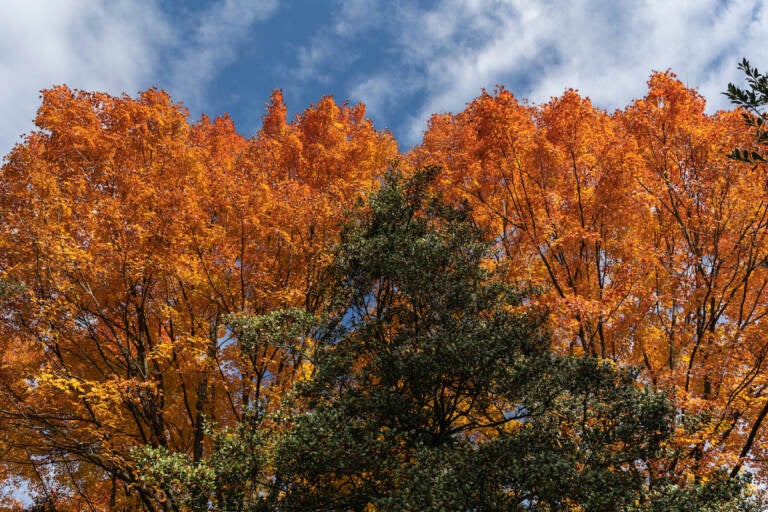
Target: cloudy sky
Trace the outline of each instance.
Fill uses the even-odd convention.
[[[710,112],[729,106],[720,93],[730,81],[741,81],[736,65],[745,56],[760,68],[768,67],[768,6],[761,0],[289,0],[202,0],[179,2],[151,0],[0,0],[0,105],[4,119],[0,127],[0,153],[5,154],[32,126],[40,90],[62,82],[73,88],[132,94],[153,86],[165,89],[190,109],[193,117],[230,113],[240,132],[248,136],[258,130],[271,89],[282,87],[291,115],[330,93],[339,101],[363,101],[378,128],[390,128],[404,148],[419,142],[427,117],[434,112],[459,111],[483,90],[502,84],[518,96],[537,103],[575,87],[599,106],[612,111],[643,95],[650,71],[670,69],[708,99]]]

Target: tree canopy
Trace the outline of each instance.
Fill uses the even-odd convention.
[[[572,89],[540,106],[520,102],[505,88],[483,93],[459,113],[433,115],[421,145],[402,153],[390,133],[374,128],[361,105],[338,104],[328,96],[289,121],[280,91],[273,93],[260,131],[249,139],[238,134],[228,116],[191,122],[186,111],[156,88],[132,98],[58,87],[44,91],[34,130],[6,156],[0,172],[0,470],[7,492],[20,485],[42,506],[63,510],[303,509],[630,510],[733,510],[744,491],[744,467],[761,483],[767,478],[768,341],[768,179],[763,159],[764,76],[745,62],[749,89],[728,88],[741,109],[707,115],[703,98],[667,72],[651,75],[647,95],[609,114]]]
[[[149,454],[144,474],[156,476],[155,485],[168,488],[192,478],[168,495],[179,504],[205,511],[209,508],[268,510],[477,510],[653,510],[663,499],[722,510],[745,504],[740,486],[719,478],[705,487],[693,485],[679,492],[671,479],[653,468],[672,433],[674,410],[665,394],[638,384],[636,372],[596,358],[553,354],[541,310],[526,303],[531,291],[520,290],[502,280],[503,261],[493,266],[493,246],[476,225],[466,204],[447,205],[432,186],[439,169],[426,167],[407,179],[391,171],[364,210],[348,220],[329,272],[333,283],[324,322],[314,324],[295,310],[254,318],[247,338],[294,340],[314,331],[313,373],[300,381],[284,407],[294,413],[272,416],[254,410],[246,421],[247,427],[223,434],[226,439],[200,465],[164,452]],[[234,470],[240,479],[248,475],[247,487],[222,485]],[[198,483],[201,474],[208,478],[207,487]]]

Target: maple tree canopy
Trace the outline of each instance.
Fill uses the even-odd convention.
[[[644,510],[723,503],[741,496],[743,467],[762,483],[768,476],[768,323],[768,170],[760,155],[762,140],[740,110],[707,115],[702,97],[668,73],[654,73],[645,97],[609,114],[572,89],[542,105],[522,104],[505,88],[483,93],[459,113],[433,115],[420,145],[401,153],[391,133],[374,128],[361,105],[339,105],[328,96],[289,121],[280,91],[273,93],[260,131],[249,139],[238,134],[228,116],[190,122],[187,112],[164,92],[153,88],[135,98],[56,87],[43,92],[34,130],[5,157],[0,180],[0,448],[6,505],[14,506],[13,487],[23,487],[39,506],[64,510],[257,510],[259,506],[362,510],[462,508],[512,510],[535,503],[545,510]],[[500,452],[518,457],[501,462]]]

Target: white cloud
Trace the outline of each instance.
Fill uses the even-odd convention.
[[[22,133],[32,129],[32,120],[39,102],[38,91],[56,84],[65,83],[74,88],[109,91],[115,93],[124,91],[135,92],[150,85],[149,80],[158,63],[155,49],[168,43],[170,30],[168,23],[153,0],[37,0],[28,2],[0,0],[0,8],[3,13],[0,22],[0,102],[4,119],[0,127],[0,154],[5,154],[19,138]]]
[[[38,91],[63,82],[73,88],[131,94],[156,85],[170,89],[175,99],[184,98],[187,104],[199,108],[216,73],[234,60],[238,46],[243,44],[254,24],[271,16],[277,8],[277,0],[220,0],[186,20],[170,19],[161,9],[158,0],[0,0],[0,84],[0,104],[4,120],[0,128],[0,154],[6,154],[22,133],[29,132],[39,103]]]
[[[322,31],[312,38],[309,45],[298,49],[296,66],[292,74],[298,81],[306,81],[313,80],[319,83],[326,84],[330,82],[332,74],[336,71],[335,67],[343,67],[349,65],[357,56],[353,48],[342,48],[338,38],[331,32]]]
[[[392,12],[398,19],[388,24],[391,49],[399,53],[401,68],[381,69],[350,89],[353,95],[367,101],[374,116],[391,106],[400,93],[414,93],[413,83],[426,99],[416,113],[398,131],[406,133],[405,144],[418,143],[427,118],[431,113],[460,110],[485,88],[491,89],[498,84],[507,85],[517,96],[541,103],[571,87],[592,98],[594,103],[609,110],[622,107],[645,94],[647,79],[652,71],[670,69],[691,87],[696,87],[708,99],[710,112],[730,105],[720,93],[730,81],[741,81],[736,65],[745,55],[755,64],[768,61],[768,10],[760,0],[683,0],[672,2],[661,0],[569,0],[448,0],[427,9],[408,2],[400,4]],[[382,0],[380,6],[391,4]]]
[[[391,6],[382,5],[378,0],[340,0],[338,13],[334,16],[335,20],[332,30],[337,36],[347,38],[356,36],[363,32],[367,31],[386,22],[389,10]]]
[[[362,56],[355,46],[356,39],[366,32],[375,28],[386,27],[389,18],[386,14],[389,6],[379,0],[336,0],[337,8],[332,14],[333,22],[321,27],[310,39],[309,44],[297,49],[297,61],[290,74],[301,82],[313,81],[322,84],[331,83],[334,74],[350,66]]]

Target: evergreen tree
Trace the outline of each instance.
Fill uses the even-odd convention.
[[[764,109],[768,103],[768,76],[760,72],[757,68],[752,66],[745,57],[737,67],[744,72],[747,88],[743,88],[733,83],[729,83],[727,89],[724,93],[734,105],[743,109],[742,113],[745,123],[754,130],[756,148],[749,149],[741,148],[735,148],[729,156],[734,159],[748,163],[764,163],[768,160],[768,156],[760,150],[768,144],[768,126],[765,119],[768,115]]]
[[[590,357],[565,357],[552,354],[547,333],[542,327],[545,312],[530,306],[528,299],[534,291],[510,286],[499,278],[504,262],[494,257],[493,244],[474,223],[467,205],[450,205],[442,199],[433,184],[438,168],[426,168],[407,178],[392,171],[358,216],[350,218],[328,275],[330,297],[326,321],[314,328],[313,373],[298,383],[291,398],[275,414],[254,411],[238,429],[221,434],[212,454],[197,465],[157,453],[144,454],[147,482],[174,491],[181,507],[227,510],[408,511],[555,511],[746,510],[742,481],[725,479],[687,486],[676,486],[653,470],[674,425],[674,413],[666,396],[639,383],[638,372]],[[310,326],[308,316],[294,310],[231,322],[246,348],[255,343],[283,343],[293,348]]]
[[[517,289],[495,277],[504,267],[494,256],[492,244],[474,223],[467,205],[447,205],[432,185],[438,169],[428,167],[408,179],[392,171],[364,214],[352,220],[345,230],[335,263],[335,325],[326,332],[314,377],[300,386],[297,397],[306,411],[293,418],[276,456],[276,468],[285,510],[501,510],[619,510],[635,505],[654,484],[652,464],[673,424],[673,413],[665,396],[639,385],[636,372],[588,357],[559,357],[550,352],[548,334],[542,329],[543,313],[526,305],[531,290]]]

